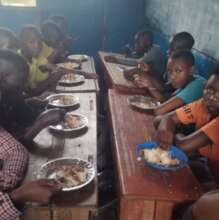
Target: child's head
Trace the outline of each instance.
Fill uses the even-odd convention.
[[[149,31],[140,31],[142,32],[138,32],[135,36],[135,51],[138,53],[144,53],[152,46],[153,42],[153,33]]]
[[[28,58],[37,57],[40,53],[42,49],[42,38],[41,34],[38,29],[34,26],[25,26],[22,30],[20,36],[21,45],[22,53],[26,56],[28,56]]]
[[[43,39],[47,45],[53,48],[59,48],[62,43],[63,38],[62,33],[60,29],[57,24],[50,20],[48,20],[44,22],[41,28],[42,36],[43,34]]]
[[[177,89],[182,88],[187,84],[193,74],[194,70],[194,58],[193,54],[189,51],[178,51],[171,55],[169,59],[168,58],[167,68],[170,80],[171,83],[173,87]]]
[[[186,32],[180,32],[173,36],[173,37],[170,42],[169,51],[168,50],[169,55],[170,55],[175,52],[181,50],[191,50],[195,42],[194,38],[193,37],[190,33]]]
[[[14,33],[10,30],[6,28],[0,27],[0,48],[3,49],[10,49],[15,50],[19,49],[19,41]]]
[[[215,70],[209,79],[204,90],[203,95],[203,99],[204,103],[208,110],[214,117],[219,116],[219,67],[218,65],[215,69]]]
[[[23,88],[27,79],[28,74],[29,72],[29,68],[27,63],[24,58],[15,52],[11,50],[5,49],[0,49],[0,91],[2,92],[13,91],[17,91],[17,89]]]
[[[54,15],[56,16],[52,16],[50,19],[55,23],[56,23],[62,32],[63,34],[67,34],[68,30],[68,26],[65,18],[63,17],[65,16],[58,15]]]

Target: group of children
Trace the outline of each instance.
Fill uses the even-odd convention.
[[[73,40],[68,34],[64,18],[60,16],[54,16],[42,24],[40,28],[33,26],[24,26],[18,38],[11,30],[4,28],[0,28],[0,97],[1,101],[0,112],[1,116],[0,121],[1,125],[14,134],[14,138],[2,128],[0,128],[0,220],[10,220],[19,215],[18,206],[27,201],[46,203],[52,195],[60,189],[59,185],[51,180],[39,180],[17,187],[22,179],[28,159],[28,152],[15,138],[16,138],[27,147],[39,131],[50,124],[58,122],[64,117],[65,112],[58,109],[49,110],[39,115],[26,105],[25,98],[31,98],[55,86],[66,70],[57,66],[56,63],[65,60],[69,50],[72,46]],[[201,182],[212,182],[216,183],[219,179],[219,137],[216,132],[219,127],[219,68],[215,69],[208,81],[195,73],[195,60],[191,50],[195,41],[189,32],[179,32],[171,39],[167,56],[163,55],[159,47],[153,43],[153,34],[149,31],[141,31],[135,35],[134,51],[130,52],[125,58],[114,56],[105,57],[106,61],[133,66],[133,69],[124,71],[124,75],[133,82],[137,87],[145,89],[145,93],[163,103],[154,110],[156,131],[153,137],[165,150],[174,143],[190,155],[190,164],[194,173]],[[219,193],[215,191],[205,195],[200,199],[186,212],[184,219],[217,219],[214,212],[217,208]],[[187,129],[190,124],[195,125],[195,129]],[[22,125],[18,132],[18,125]],[[217,184],[210,184],[215,188]]]
[[[147,31],[137,33],[135,40],[135,44],[134,51],[130,54],[141,54],[140,58],[126,57],[122,58],[115,55],[105,57],[105,61],[134,66],[134,69],[124,70],[124,75],[127,79],[132,80],[135,85],[140,88],[145,89],[145,94],[149,95],[162,103],[159,106],[154,108],[155,121],[156,130],[153,137],[159,144],[163,148],[167,149],[174,144],[189,154],[191,168],[195,175],[206,188],[216,189],[219,178],[219,137],[218,133],[219,125],[219,69],[215,68],[208,81],[200,76],[195,74],[195,61],[193,53],[191,51],[195,41],[191,34],[187,32],[181,32],[174,35],[170,42],[167,55],[163,56],[158,46],[153,44],[153,34]],[[200,198],[184,215],[184,219],[193,219],[198,220],[219,219],[218,205],[219,195],[218,191],[213,191]],[[204,205],[209,208],[203,210]],[[166,62],[166,68],[163,67]],[[187,125],[193,125],[194,127]]]
[[[0,122],[1,123],[0,134],[0,220],[12,220],[19,216],[22,205],[26,202],[31,202],[48,203],[51,196],[61,189],[60,185],[56,182],[52,180],[38,180],[21,185],[28,162],[28,153],[27,149],[31,147],[31,143],[35,136],[44,128],[52,124],[62,121],[66,112],[63,110],[57,109],[47,110],[40,114],[36,110],[35,106],[32,106],[26,102],[27,98],[30,99],[55,86],[58,80],[65,74],[67,70],[57,67],[56,63],[65,58],[72,46],[73,39],[67,34],[65,21],[63,17],[55,16],[49,20],[44,22],[39,30],[36,26],[26,26],[22,29],[19,38],[10,30],[6,28],[0,28],[0,115],[1,113]]]

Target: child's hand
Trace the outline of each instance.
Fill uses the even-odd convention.
[[[158,144],[159,142],[160,147],[166,150],[168,150],[171,146],[173,143],[174,139],[174,135],[171,131],[165,130],[155,130],[157,131],[153,134],[153,138]]]
[[[134,83],[135,83],[137,87],[142,88],[147,88],[152,87],[152,83],[147,78],[140,76],[136,74],[134,76]]]
[[[150,65],[147,64],[143,62],[140,62],[138,65],[138,66],[140,69],[142,71],[146,73],[150,72],[151,70],[151,69]]]
[[[57,192],[61,191],[61,185],[57,182],[53,180],[41,179],[39,180],[33,181],[25,184],[11,192],[10,196],[11,196],[13,202],[23,203],[28,202],[35,202],[43,204],[48,204],[52,195],[56,193]]]
[[[128,80],[133,81],[134,79],[134,75],[137,75],[138,71],[138,69],[134,68],[130,69],[126,69],[123,71],[124,77]]]

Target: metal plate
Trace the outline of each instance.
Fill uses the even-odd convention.
[[[71,62],[67,62],[65,63],[61,63],[55,64],[59,67],[60,67],[70,70],[76,69],[80,68],[80,64]]]
[[[47,97],[46,100],[48,100],[48,104],[53,107],[59,107],[63,108],[67,107],[71,107],[75,106],[79,104],[79,98],[74,95],[67,93],[60,93],[58,94],[54,94]],[[68,99],[72,99],[72,104],[62,104],[61,101],[59,101],[63,96],[68,97],[70,98]]]
[[[93,166],[90,162],[83,160],[79,158],[63,157],[64,158],[59,158],[48,162],[42,165],[40,169],[39,173],[37,177],[40,178],[45,178],[52,179],[51,176],[55,175],[55,173],[59,166],[65,165],[69,165],[73,166],[78,165],[85,169],[86,171],[86,181],[80,184],[81,185],[75,185],[77,186],[67,188],[67,187],[62,188],[62,191],[68,191],[77,190],[82,188],[86,186],[94,179],[95,175],[95,170]]]
[[[139,95],[135,95],[133,96],[129,96],[127,100],[129,105],[136,108],[143,110],[152,110],[160,105],[160,102],[159,102],[154,99],[153,98]]]
[[[49,126],[50,129],[57,132],[67,132],[67,133],[81,130],[87,127],[88,125],[88,118],[83,115],[72,112],[69,112],[65,114],[67,115],[71,115],[75,116],[80,117],[81,122],[81,126],[80,126],[76,128],[65,128],[63,124],[61,123],[57,125],[53,125]]]
[[[80,62],[87,61],[88,60],[88,56],[84,54],[71,54],[73,55],[69,55],[67,58],[71,60],[79,61]]]
[[[83,83],[85,81],[85,77],[82,75],[70,73],[65,75],[59,80],[58,84],[59,83],[61,85],[74,85]]]

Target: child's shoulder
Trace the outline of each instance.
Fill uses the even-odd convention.
[[[193,78],[193,80],[188,83],[189,87],[194,87],[192,88],[196,87],[200,89],[204,89],[203,88],[205,85],[207,81],[206,79],[201,76],[197,75],[194,75]]]

